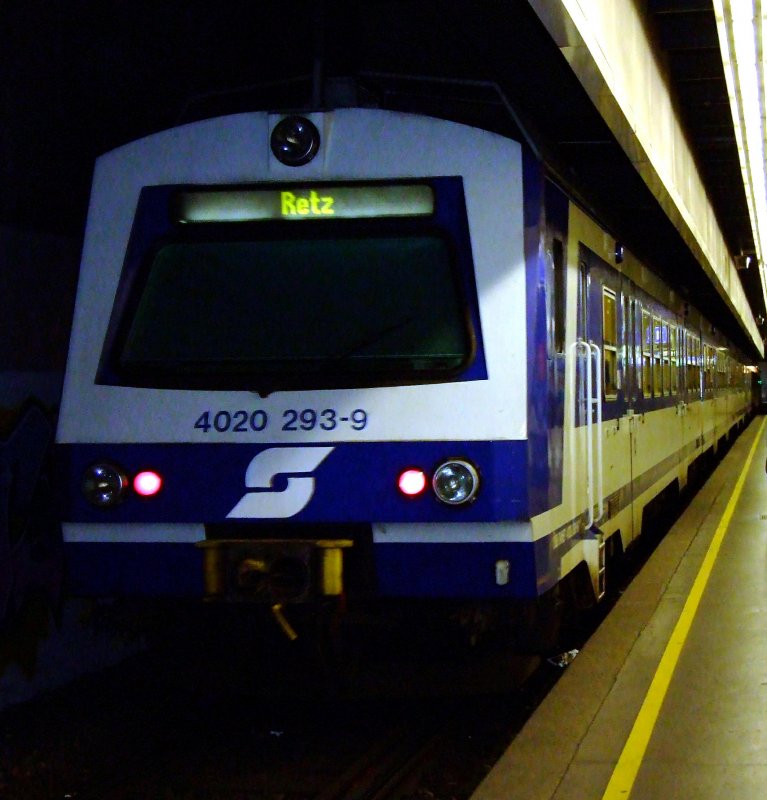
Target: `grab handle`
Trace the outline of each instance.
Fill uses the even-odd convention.
[[[596,408],[597,442],[597,453],[595,467],[597,479],[597,494],[599,505],[597,521],[601,520],[604,515],[603,451],[602,422],[602,405],[601,401],[602,393],[602,356],[600,348],[595,343],[588,343],[595,363],[596,390],[591,402]]]
[[[586,455],[586,470],[588,507],[586,528],[593,527],[594,521],[595,487],[594,474],[593,437],[593,414],[592,410],[593,392],[593,383],[591,365],[592,350],[588,342],[579,339],[572,346],[576,353],[576,369],[579,362],[585,374],[585,382],[586,386],[585,399]]]
[[[602,435],[602,356],[600,348],[595,344],[578,339],[572,346],[576,354],[576,369],[579,362],[585,375],[586,470],[588,506],[586,527],[590,528],[604,516],[603,450]],[[595,519],[594,510],[598,504],[598,515]],[[596,454],[594,446],[595,426],[596,428]]]

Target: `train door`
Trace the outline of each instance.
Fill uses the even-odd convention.
[[[624,329],[625,355],[624,404],[621,425],[624,426],[629,440],[627,461],[630,472],[630,480],[624,492],[624,502],[633,508],[634,498],[638,440],[637,433],[642,420],[644,382],[644,364],[642,344],[641,305],[635,296],[634,285],[624,278]],[[639,530],[635,522],[633,512],[628,512],[620,526],[625,547]]]
[[[702,435],[701,371],[700,337],[697,332],[685,329],[685,370],[684,403],[682,416],[683,424],[683,445],[686,459],[689,463],[695,455],[700,443]]]
[[[576,346],[578,363],[577,376],[578,384],[576,418],[581,431],[580,473],[583,477],[578,494],[588,513],[588,520],[598,527],[616,527],[615,517],[630,501],[632,465],[630,426],[626,422],[626,394],[633,380],[626,355],[626,336],[624,292],[624,277],[582,244],[579,253],[580,281],[578,326]]]
[[[685,362],[685,332],[681,318],[676,317],[670,331],[671,374],[672,388],[672,395],[674,396],[679,423],[679,456],[678,461],[679,465],[678,474],[681,489],[686,481],[686,467],[683,462],[686,456],[686,441],[687,409],[685,401],[685,394],[686,390],[685,383],[686,378],[684,366]]]

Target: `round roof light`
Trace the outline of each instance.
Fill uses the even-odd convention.
[[[280,162],[288,166],[295,167],[301,166],[312,160],[318,152],[320,144],[320,134],[315,125],[308,119],[298,116],[290,116],[281,120],[273,129],[270,142],[273,154]]]

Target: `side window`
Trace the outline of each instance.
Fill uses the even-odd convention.
[[[728,386],[728,355],[722,350],[718,350],[717,354],[718,386],[721,389],[726,389]]]
[[[705,372],[704,349],[702,342],[699,337],[696,337],[695,360],[696,358],[696,381],[697,391],[701,394],[704,390]]]
[[[722,360],[722,356],[716,347],[711,347],[711,358],[712,386],[712,391],[721,388],[722,384],[720,375]]]
[[[723,385],[721,374],[722,373],[723,357],[721,352],[715,346],[712,350],[713,383],[713,388],[717,389],[721,389]]]
[[[678,340],[678,330],[676,326],[672,325],[669,329],[670,361],[671,377],[671,381],[670,385],[672,394],[678,394],[679,385],[678,381],[679,375],[679,352],[678,347],[681,343]]]
[[[680,395],[684,395],[687,387],[687,358],[688,336],[687,332],[681,325],[677,330],[678,350],[677,357],[679,384],[678,388]]]
[[[671,395],[671,380],[670,327],[666,322],[661,322],[661,344],[662,360],[663,390],[665,395]]]
[[[702,362],[703,358],[700,338],[696,336],[694,340],[693,362],[694,364],[694,379],[693,390],[699,398],[702,390]]]
[[[653,349],[652,353],[653,359],[653,396],[657,397],[662,395],[662,363],[661,359],[662,337],[663,332],[661,322],[657,317],[653,317]]]
[[[642,313],[642,379],[643,397],[652,397],[652,352],[653,334],[652,319],[649,313],[643,310]]]
[[[610,289],[603,287],[602,296],[603,363],[603,386],[605,398],[610,399],[616,398],[619,386],[617,371],[618,361],[617,357],[618,347],[617,312],[616,293]]]
[[[554,237],[552,244],[553,278],[553,298],[554,348],[557,353],[563,353],[565,345],[566,275],[563,241]]]
[[[696,397],[700,397],[701,389],[701,363],[702,357],[700,340],[697,336],[693,338],[693,345],[691,354],[692,370],[692,377],[690,389]]]
[[[695,363],[694,359],[695,347],[695,337],[691,334],[687,332],[686,365],[686,389],[689,395],[693,396],[695,389]]]

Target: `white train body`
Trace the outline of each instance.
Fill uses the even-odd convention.
[[[535,599],[584,564],[599,594],[604,539],[618,533],[625,548],[638,532],[643,509],[665,486],[685,483],[691,463],[743,420],[751,403],[741,364],[728,344],[705,334],[704,322],[628,254],[616,264],[616,242],[551,183],[518,143],[490,133],[436,119],[375,110],[347,109],[305,115],[321,136],[315,156],[297,167],[281,163],[269,143],[283,115],[251,113],[199,122],[141,139],[100,158],[95,172],[57,440],[66,481],[64,528],[74,592],[255,596],[270,601],[304,600],[362,586],[378,598]],[[468,502],[444,502],[430,487],[435,468],[457,461],[461,480],[477,483]],[[99,463],[112,468],[122,482],[115,496],[100,504],[110,485],[86,478],[90,500],[81,491],[84,476]],[[160,490],[140,496],[139,473],[159,475]],[[397,483],[407,470],[426,483],[418,492]],[[299,565],[289,576],[274,577],[288,562]]]

